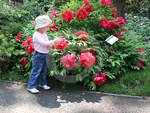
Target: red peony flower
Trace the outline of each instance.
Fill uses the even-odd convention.
[[[50,19],[57,18],[58,18],[57,15],[58,15],[60,11],[51,11],[52,13],[50,15]]]
[[[80,9],[76,12],[76,16],[79,20],[86,19],[88,14],[86,10],[84,9]]]
[[[81,55],[83,53],[87,53],[88,52],[92,53],[93,56],[95,52],[93,48],[92,47],[89,51],[86,47],[83,51],[82,49],[81,52],[79,54]]]
[[[101,19],[98,23],[101,28],[104,27],[105,29],[108,22],[107,18],[101,18]]]
[[[75,62],[75,57],[70,55],[71,54],[67,54],[67,55],[62,58],[61,57],[61,61],[62,63],[64,68],[70,69],[74,67],[76,67],[77,64]]]
[[[142,66],[142,63],[141,62],[138,64],[135,65],[139,68],[143,67]]]
[[[16,42],[19,42],[19,37],[15,36],[14,37]]]
[[[90,7],[86,7],[84,8],[88,13],[93,12],[92,8]]]
[[[116,22],[114,21],[110,21],[106,24],[105,28],[109,30],[109,31],[116,28]]]
[[[21,33],[20,31],[17,35],[18,38],[22,38]]]
[[[28,45],[27,41],[23,41],[22,44],[23,47],[27,47]]]
[[[31,43],[32,41],[32,37],[27,37],[26,40],[27,43]]]
[[[101,0],[101,3],[104,8],[106,5],[108,5],[106,6],[112,5],[111,1],[109,0]]]
[[[115,8],[114,8],[109,11],[112,11],[112,15],[114,18],[117,14],[116,15],[117,9]]]
[[[31,43],[26,47],[24,47],[24,48],[28,55],[30,55],[34,50],[34,48],[32,43]]]
[[[136,48],[137,50],[143,54],[144,54],[144,50],[141,48]]]
[[[14,36],[16,42],[19,42],[19,38],[22,38],[20,31],[17,35],[18,36]]]
[[[64,13],[61,14],[63,19],[63,21],[69,22],[68,21],[70,22],[73,18],[74,20],[74,16],[71,10],[65,10]]]
[[[96,76],[93,80],[95,84],[100,86],[101,85],[105,83],[106,79],[105,77],[107,76],[104,74],[96,74]]]
[[[141,63],[145,61],[144,60],[142,59],[137,62]]]
[[[121,34],[121,31],[111,34],[115,36],[116,36],[119,40],[120,41],[124,35],[125,34]]]
[[[131,38],[132,41],[133,37],[132,34],[129,38]]]
[[[126,28],[121,28],[121,30],[128,32],[130,31]]]
[[[50,29],[49,29],[53,34],[55,31],[59,31],[59,30],[57,26],[57,23],[56,25],[54,21],[53,24],[50,25]]]
[[[26,67],[24,66],[28,63],[27,59],[22,59],[21,61],[22,67]]]
[[[84,31],[80,31],[80,30],[76,33],[75,34],[76,38],[77,37],[81,36],[83,41],[87,41],[88,35],[89,34]]]
[[[118,24],[121,25],[121,24],[125,25],[125,19],[122,18],[124,17],[117,17],[116,19]]]
[[[106,51],[107,54],[111,55],[111,52],[110,51]],[[114,48],[110,49],[108,50],[114,51]]]
[[[61,39],[61,42],[57,43],[54,43],[54,46],[55,48],[63,50],[67,45],[65,38],[62,37],[64,36],[59,36],[61,37],[57,37]]]
[[[86,67],[90,68],[95,61],[95,57],[91,54],[93,53],[87,52],[85,53],[81,53],[81,56],[79,58],[79,63],[82,64],[82,67],[88,66]]]
[[[91,7],[90,2],[88,0],[84,0],[83,4],[81,4],[82,7],[84,3],[85,5],[85,7]]]

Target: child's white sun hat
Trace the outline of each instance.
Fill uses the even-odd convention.
[[[52,20],[48,17],[50,16],[44,15],[40,16],[39,16],[34,20],[36,21],[36,25],[35,30],[36,30],[40,28],[46,27],[48,25],[52,23]]]

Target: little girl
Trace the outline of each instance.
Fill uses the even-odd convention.
[[[33,35],[33,41],[34,49],[35,49],[33,54],[32,65],[33,65],[31,73],[29,78],[28,85],[28,91],[32,93],[39,93],[39,90],[35,89],[37,88],[38,77],[39,75],[39,87],[40,87],[46,90],[50,89],[49,85],[48,87],[47,84],[46,77],[47,71],[47,67],[46,58],[49,52],[50,47],[56,42],[60,42],[60,39],[58,38],[53,39],[55,40],[51,40],[49,41],[47,36],[46,33],[49,29],[49,27],[52,22],[49,18],[49,16],[43,15],[42,16],[38,16],[35,21],[36,21],[36,25],[35,29],[36,29],[35,33]]]

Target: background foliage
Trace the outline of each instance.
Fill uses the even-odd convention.
[[[147,28],[149,24],[149,19],[142,17],[138,17],[133,18],[132,16],[126,16],[126,26],[130,32],[128,33],[124,31],[125,36],[123,40],[120,41],[112,46],[104,42],[106,38],[110,36],[114,32],[119,30],[109,31],[105,29],[100,29],[97,23],[102,18],[106,17],[109,19],[111,19],[110,7],[99,7],[100,4],[92,3],[94,12],[90,14],[88,18],[80,22],[77,18],[69,23],[62,21],[61,14],[65,9],[73,10],[74,15],[76,10],[80,8],[82,1],[71,0],[71,2],[66,2],[67,0],[62,1],[56,0],[52,2],[48,0],[38,0],[34,1],[30,0],[31,1],[25,1],[24,4],[19,4],[15,6],[10,6],[6,3],[0,4],[0,26],[1,24],[0,31],[1,32],[0,39],[1,40],[0,47],[0,53],[1,55],[4,51],[8,53],[13,53],[9,60],[2,62],[0,66],[1,69],[0,74],[2,78],[7,72],[8,74],[8,70],[14,75],[16,74],[24,76],[29,76],[31,68],[32,54],[29,57],[21,45],[22,41],[28,37],[32,37],[34,30],[34,25],[29,23],[34,20],[37,15],[45,14],[48,10],[49,14],[51,10],[55,10],[60,11],[59,18],[54,20],[58,25],[60,31],[54,34],[50,32],[47,34],[50,36],[58,36],[63,33],[61,30],[67,29],[67,33],[78,30],[83,30],[87,32],[92,36],[96,38],[99,42],[103,51],[108,51],[114,47],[115,51],[110,51],[111,55],[104,52],[103,55],[105,56],[104,58],[107,62],[107,64],[104,64],[101,70],[107,74],[108,78],[115,78],[116,76],[120,76],[120,74],[125,73],[133,69],[139,69],[134,65],[139,62],[137,61],[141,58],[140,53],[137,52],[136,48],[141,47],[146,51],[147,50],[147,46],[143,45],[142,42],[149,38],[149,32]],[[127,5],[131,7],[125,7],[127,12],[131,11],[135,14],[144,14],[141,16],[147,16],[148,10],[147,6],[145,11],[142,7],[137,7],[142,4],[135,4],[136,9],[142,8],[140,10],[141,12],[136,11],[129,5]],[[94,74],[91,69],[91,74],[81,84],[81,86],[93,88],[94,85],[92,81],[93,81]],[[14,38],[20,30],[23,38],[21,38],[19,43],[14,42]],[[20,62],[22,58],[28,58],[28,63],[24,69]],[[131,34],[134,38],[133,43],[129,43],[132,41],[128,38]],[[145,56],[142,57],[145,61],[146,60]],[[128,1],[128,3],[132,4],[132,2]],[[62,86],[65,87],[65,82]],[[69,36],[67,37],[69,41]],[[10,80],[12,78],[9,76]],[[88,0],[93,1],[95,0]],[[139,2],[142,3],[142,1]],[[137,24],[142,23],[143,24]]]

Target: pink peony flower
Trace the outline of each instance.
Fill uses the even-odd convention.
[[[61,39],[61,42],[57,43],[54,43],[54,47],[58,49],[63,50],[67,45],[65,37],[64,39],[63,36],[59,36],[61,37],[57,37]]]
[[[76,16],[79,20],[86,19],[88,14],[86,10],[84,9],[80,9],[76,12]]]
[[[64,13],[61,14],[63,19],[63,21],[69,22],[68,21],[70,22],[73,18],[74,20],[74,16],[71,10],[65,10]]]
[[[87,52],[85,53],[81,53],[81,56],[79,58],[79,63],[82,64],[82,67],[88,66],[86,67],[90,68],[95,61],[95,57],[91,54],[93,53]]]
[[[71,54],[67,54],[67,55],[62,58],[61,57],[61,61],[62,63],[64,68],[71,69],[74,67],[76,67],[77,64],[75,62],[75,57],[70,55]]]
[[[35,21],[31,21],[31,24],[35,24],[37,22]]]
[[[105,77],[107,76],[104,74],[96,74],[96,76],[93,80],[95,84],[100,86],[101,85],[105,83],[106,79]]]

